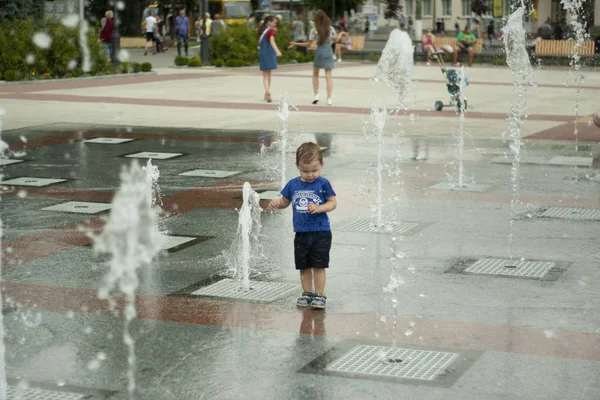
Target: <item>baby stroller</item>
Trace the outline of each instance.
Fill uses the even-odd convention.
[[[433,108],[437,111],[442,111],[443,106],[456,107],[457,112],[466,111],[468,105],[466,96],[462,105],[460,99],[461,94],[460,89],[460,78],[457,70],[455,69],[446,67],[442,57],[443,52],[437,52],[432,55],[437,60],[441,68],[442,73],[445,75],[447,83],[447,89],[450,96],[450,100],[448,104],[444,104],[441,100],[436,101]],[[464,85],[468,86],[468,79],[465,75],[464,80]]]

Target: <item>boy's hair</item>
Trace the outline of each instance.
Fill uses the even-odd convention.
[[[306,142],[299,146],[296,152],[296,163],[297,167],[300,163],[307,164],[317,160],[323,165],[323,156],[322,152],[320,148],[317,144],[310,142]]]

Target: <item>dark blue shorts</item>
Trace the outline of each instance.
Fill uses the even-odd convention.
[[[328,268],[330,259],[329,255],[332,242],[332,235],[331,231],[318,231],[316,232],[297,232],[294,241],[294,249],[295,265],[297,270],[313,268]]]

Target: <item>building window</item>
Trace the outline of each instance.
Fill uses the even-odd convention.
[[[462,0],[462,15],[465,16],[471,16],[471,0]]]
[[[452,0],[442,0],[442,6],[443,16],[451,16],[452,14]]]
[[[423,16],[431,16],[432,14],[432,12],[431,5],[432,7],[431,0],[422,0],[422,5],[423,9],[422,10]]]
[[[414,15],[414,7],[413,0],[406,0],[405,4],[406,6],[406,14],[411,16]]]

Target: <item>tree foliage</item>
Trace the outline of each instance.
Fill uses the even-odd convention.
[[[43,17],[45,0],[0,0],[0,22],[29,18],[40,19]]]
[[[364,0],[306,0],[302,1],[305,8],[317,10],[319,9],[324,11],[328,16],[332,17],[341,17],[345,11],[348,12],[352,10],[359,10],[359,7],[363,5]],[[335,16],[332,16],[333,6],[333,1],[335,1]]]
[[[400,1],[398,0],[386,0],[386,9],[384,15],[385,19],[392,19],[397,17],[401,12],[403,7],[400,5]]]
[[[480,17],[488,12],[489,7],[481,0],[472,0],[471,7],[471,11]]]

